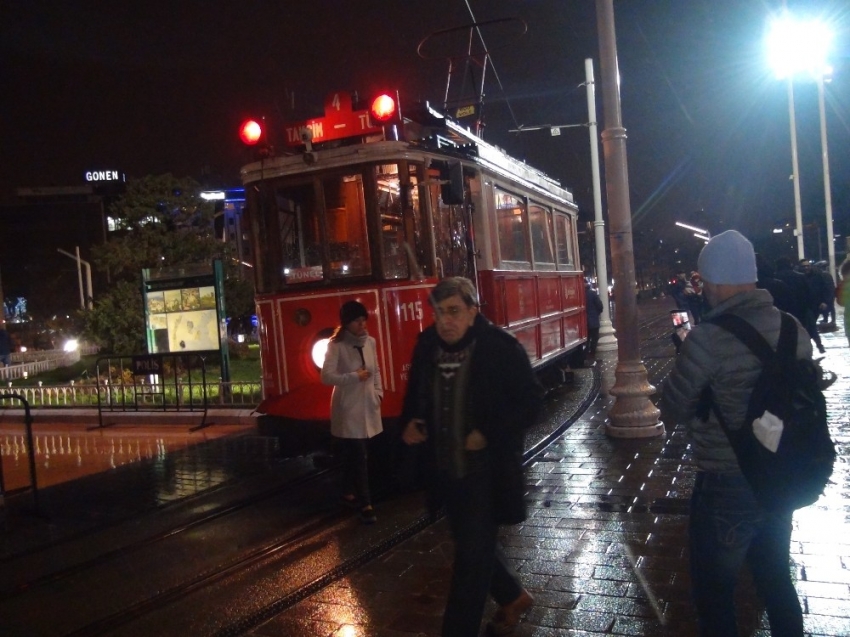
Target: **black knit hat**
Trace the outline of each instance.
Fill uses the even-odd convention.
[[[344,303],[340,309],[340,322],[342,326],[346,326],[351,322],[360,318],[368,318],[368,310],[364,305],[356,301],[349,301]]]

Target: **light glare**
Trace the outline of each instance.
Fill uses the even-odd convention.
[[[330,339],[328,338],[324,338],[317,340],[313,346],[311,353],[311,358],[316,366],[321,369],[323,366]]]
[[[775,74],[781,79],[801,73],[809,74],[815,77],[824,75],[829,68],[827,61],[830,46],[833,35],[831,30],[824,22],[815,19],[797,20],[786,13],[771,22],[767,40],[768,61]]]

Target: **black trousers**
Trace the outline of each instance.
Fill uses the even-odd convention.
[[[353,493],[359,498],[361,506],[371,505],[371,496],[368,477],[368,439],[344,438],[333,438],[335,454],[341,459],[343,466],[343,481],[342,485],[343,493]]]

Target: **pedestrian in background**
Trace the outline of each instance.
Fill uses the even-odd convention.
[[[824,310],[828,310],[828,300],[831,304],[835,294],[834,285],[831,281],[831,276],[829,286],[821,274],[820,270],[808,259],[800,259],[798,270],[804,275],[809,291],[809,306],[810,310],[813,314],[813,321],[817,330],[817,321]]]
[[[588,333],[588,337],[586,353],[586,360],[591,362],[595,360],[597,347],[600,335],[601,319],[601,314],[603,310],[603,304],[597,292],[593,288],[590,282],[586,281],[585,285],[586,305],[586,310]]]
[[[354,508],[359,507],[362,522],[369,525],[377,521],[372,503],[368,474],[368,440],[383,431],[380,409],[383,391],[374,338],[368,335],[366,324],[369,315],[366,307],[357,301],[347,301],[340,309],[340,323],[330,340],[321,373],[322,383],[334,386],[331,401],[331,433],[334,439],[334,446],[344,462],[342,503]]]
[[[836,292],[837,301],[844,309],[844,322],[845,334],[848,339],[848,343],[850,343],[850,317],[848,317],[850,305],[850,281],[847,280],[850,278],[850,259],[846,259],[841,265],[839,271],[841,280]]]
[[[514,337],[491,323],[480,314],[476,289],[470,280],[454,276],[438,283],[429,296],[436,322],[419,335],[414,351],[401,422],[406,423],[402,439],[409,445],[426,445],[430,479],[430,503],[433,511],[444,503],[454,542],[454,565],[442,627],[443,637],[478,637],[488,592],[500,606],[489,626],[491,633],[509,635],[534,602],[496,542],[500,523],[518,523],[525,519],[525,484],[522,465],[524,429],[534,424],[542,405],[542,390],[533,373],[525,350]]]
[[[822,319],[822,323],[827,331],[832,331],[835,329],[836,313],[835,309],[836,289],[835,281],[829,269],[829,264],[825,262],[820,262],[814,266],[813,270],[821,279],[821,297],[819,301],[818,313]]]
[[[679,310],[689,311],[689,306],[687,296],[689,283],[685,271],[677,272],[674,282],[672,283],[670,292]]]
[[[774,271],[765,258],[760,254],[756,254],[757,273],[758,279],[756,283],[757,288],[764,289],[770,293],[775,307],[780,310],[794,315],[795,303],[795,298],[789,286],[783,281],[774,277]]]
[[[793,303],[790,313],[801,323],[815,343],[820,353],[825,353],[825,349],[822,343],[820,335],[817,329],[815,313],[810,287],[804,274],[793,269],[791,260],[786,257],[780,257],[776,262],[774,276],[787,284],[790,289]]]
[[[687,295],[688,308],[693,319],[693,325],[698,325],[701,319],[703,302],[703,285],[701,277],[699,273],[695,271],[690,274],[690,284],[693,292]]]
[[[0,362],[5,366],[11,366],[11,353],[13,348],[11,338],[8,332],[5,328],[5,323],[0,323]]]
[[[734,602],[736,581],[744,561],[748,563],[758,592],[765,604],[772,636],[803,637],[802,608],[792,581],[789,560],[792,512],[772,512],[762,508],[740,468],[737,458],[719,419],[720,415],[733,432],[744,426],[750,396],[764,365],[738,337],[710,320],[724,314],[734,314],[750,323],[776,349],[783,317],[767,291],[756,288],[757,268],[752,244],[737,231],[729,230],[710,239],[701,252],[698,263],[704,282],[704,291],[711,308],[685,341],[662,391],[662,416],[667,422],[684,423],[691,443],[697,474],[692,494],[689,533],[690,570],[693,596],[702,637],[734,637],[738,635]],[[812,346],[804,328],[797,324],[797,358],[812,358]],[[712,396],[709,407],[704,397],[709,390]]]

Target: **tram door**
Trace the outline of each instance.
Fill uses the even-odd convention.
[[[429,195],[433,221],[435,250],[438,261],[438,277],[458,276],[465,277],[475,281],[476,277],[471,225],[468,207],[468,196],[464,197],[464,203],[451,205],[444,202],[439,184],[440,170],[429,169]],[[463,191],[467,191],[465,183]]]

